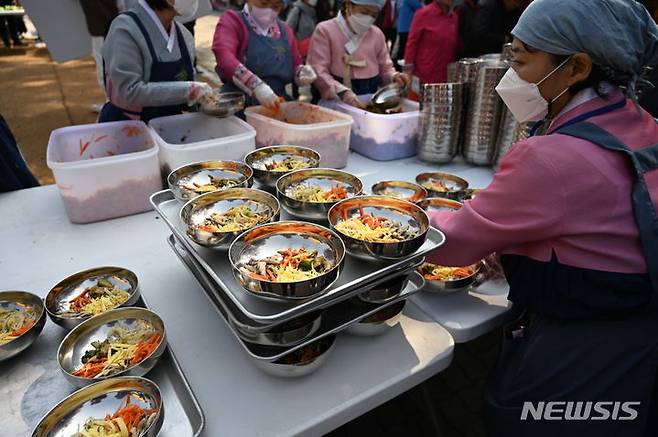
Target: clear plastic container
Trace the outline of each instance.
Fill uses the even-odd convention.
[[[275,114],[260,106],[247,108],[245,112],[247,120],[256,130],[256,147],[262,147],[274,145],[296,145],[310,148],[318,152],[321,156],[320,167],[341,168],[346,166],[349,152],[350,131],[353,121],[351,116],[339,113],[330,109],[302,102],[287,102],[282,105],[281,111]]]
[[[418,103],[404,98],[402,104],[403,112],[396,114],[377,114],[348,105],[340,101],[321,101],[320,105],[328,107],[351,116],[354,121],[351,133],[351,139],[350,148],[356,152],[375,160],[385,161],[406,158],[416,155],[418,135],[418,125],[420,116]],[[361,95],[358,99],[367,104],[372,95]]]
[[[253,127],[236,117],[230,117],[222,119],[198,113],[188,113],[152,119],[149,123],[160,150],[160,161],[164,174],[168,174],[172,170],[190,163],[208,160],[242,160],[246,154],[255,148],[256,131]]]
[[[152,209],[149,199],[150,195],[163,188],[158,158],[158,147],[148,127],[142,121],[122,121],[118,122],[74,126],[57,129],[51,133],[47,149],[47,165],[52,170],[69,218],[74,223],[87,223],[144,212]]]

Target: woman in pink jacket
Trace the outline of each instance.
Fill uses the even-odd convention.
[[[416,13],[413,19],[407,42],[405,53],[405,72],[417,77],[420,84],[447,82],[447,65],[456,60],[459,46],[459,18],[457,12],[453,10],[453,0],[435,0]]]
[[[395,81],[405,86],[409,84],[409,77],[405,74],[397,73],[390,58],[384,34],[379,28],[373,25],[386,0],[346,0],[343,9],[336,18],[319,24],[314,32],[307,61],[317,73],[318,78],[315,84],[323,99],[331,100],[339,98],[344,102],[357,107],[364,108],[364,104],[359,101],[356,95],[372,94],[381,86]]]
[[[293,81],[299,86],[307,86],[315,80],[315,74],[312,68],[302,64],[295,36],[291,28],[277,17],[283,6],[283,0],[248,0],[241,12],[227,11],[221,17],[216,28],[212,47],[217,63],[216,71],[225,84],[221,90],[225,92],[237,91],[246,94],[248,107],[259,103],[267,107],[276,107],[282,97],[288,99],[284,88]]]
[[[501,355],[485,395],[489,436],[658,436],[658,214],[658,123],[636,103],[636,88],[643,66],[658,63],[658,28],[642,5],[628,0],[534,0],[513,29],[512,66],[496,89],[518,122],[537,121],[532,137],[515,145],[503,159],[491,185],[455,213],[434,213],[430,222],[446,234],[446,243],[429,258],[434,263],[453,266],[469,265],[494,252],[500,253],[517,319],[505,328]]]

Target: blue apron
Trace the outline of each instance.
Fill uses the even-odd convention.
[[[628,156],[630,166],[634,169],[633,208],[649,274],[638,275],[603,272],[560,265],[555,258],[550,263],[541,263],[522,257],[502,259],[510,284],[521,282],[528,284],[528,294],[535,294],[540,297],[522,302],[521,307],[531,308],[506,327],[500,358],[485,392],[485,416],[490,437],[506,436],[561,437],[592,435],[597,437],[616,436],[657,436],[658,429],[658,218],[643,175],[658,168],[658,144],[634,151],[603,129],[584,120],[623,107],[620,102],[572,120],[554,132],[586,140],[602,147]],[[613,416],[630,417],[621,409],[621,404],[607,404],[608,420],[591,420],[591,415],[601,417],[605,414],[590,410],[589,420],[536,420],[526,410],[526,420],[521,420],[525,402],[552,402],[583,402],[580,413],[585,414],[588,402],[640,402],[630,407],[637,412],[637,418],[631,421],[613,420]],[[572,403],[569,414],[573,415],[579,407]],[[582,301],[569,300],[573,295],[584,296]],[[568,291],[563,296],[551,288]],[[565,410],[567,404],[559,404],[558,408]],[[556,415],[564,418],[564,411]]]
[[[131,17],[135,22],[143,35],[148,47],[152,62],[148,80],[150,82],[190,81],[194,79],[194,73],[192,60],[190,56],[183,36],[176,22],[171,22],[176,29],[176,35],[181,57],[179,60],[165,62],[159,61],[151,39],[146,29],[140,19],[134,12],[129,11],[124,13]],[[107,102],[102,109],[99,118],[99,122],[123,121],[132,119],[125,114],[137,116],[146,123],[153,118],[179,114],[186,108],[185,104],[161,106],[157,107],[144,107],[141,112],[129,111],[118,107],[111,102]]]
[[[382,79],[381,76],[374,76],[376,77],[365,79],[351,79],[352,91],[358,96],[368,94],[374,94],[378,90],[382,83]],[[343,84],[343,78],[336,76],[332,77],[337,81]]]
[[[247,21],[245,15],[240,14],[249,32],[249,40],[244,62],[244,66],[271,87],[275,94],[290,100],[285,91],[286,85],[292,83],[294,78],[292,50],[288,39],[286,30],[282,23],[278,21],[281,37],[277,39],[257,34]],[[231,82],[227,82],[222,88],[222,92],[244,92]],[[246,106],[256,106],[260,103],[251,96],[246,95]]]
[[[35,187],[39,185],[27,166],[20,152],[15,139],[11,131],[4,118],[0,114],[0,193],[5,192]]]

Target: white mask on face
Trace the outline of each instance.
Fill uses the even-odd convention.
[[[198,0],[168,0],[168,2],[181,17],[182,20],[184,21],[192,19],[198,8]]]
[[[307,2],[310,6],[315,7],[317,4],[317,0],[307,0]]]
[[[254,6],[250,6],[250,12],[251,16],[261,29],[269,29],[273,25],[275,21],[278,16],[278,12],[273,9],[269,8],[262,8]]]
[[[350,14],[348,17],[348,21],[354,32],[358,35],[362,35],[369,30],[374,23],[376,18],[366,14]]]
[[[548,115],[549,103],[541,94],[538,86],[542,83],[556,71],[562,67],[571,58],[568,58],[536,84],[528,82],[519,77],[517,73],[510,67],[495,89],[513,115],[516,120],[520,123],[543,120]],[[553,103],[570,89],[568,87],[549,102]]]

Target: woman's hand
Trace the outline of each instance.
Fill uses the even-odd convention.
[[[193,105],[200,102],[200,101],[209,96],[214,92],[213,88],[205,82],[201,82],[193,81],[194,82],[189,82],[188,97],[187,96],[188,105]]]
[[[254,89],[253,93],[253,97],[263,106],[268,109],[273,110],[278,110],[280,106],[280,97],[276,95],[269,85],[263,82]]]
[[[402,73],[398,72],[393,75],[393,81],[397,83],[401,86],[405,88],[409,86],[411,80],[409,75],[406,73]]]
[[[296,81],[298,86],[309,86],[317,79],[317,75],[314,70],[311,66],[307,64],[302,66],[297,73],[297,77]]]
[[[342,101],[348,105],[356,107],[360,109],[365,109],[366,105],[360,101],[354,92],[350,90],[345,90],[340,96]]]

